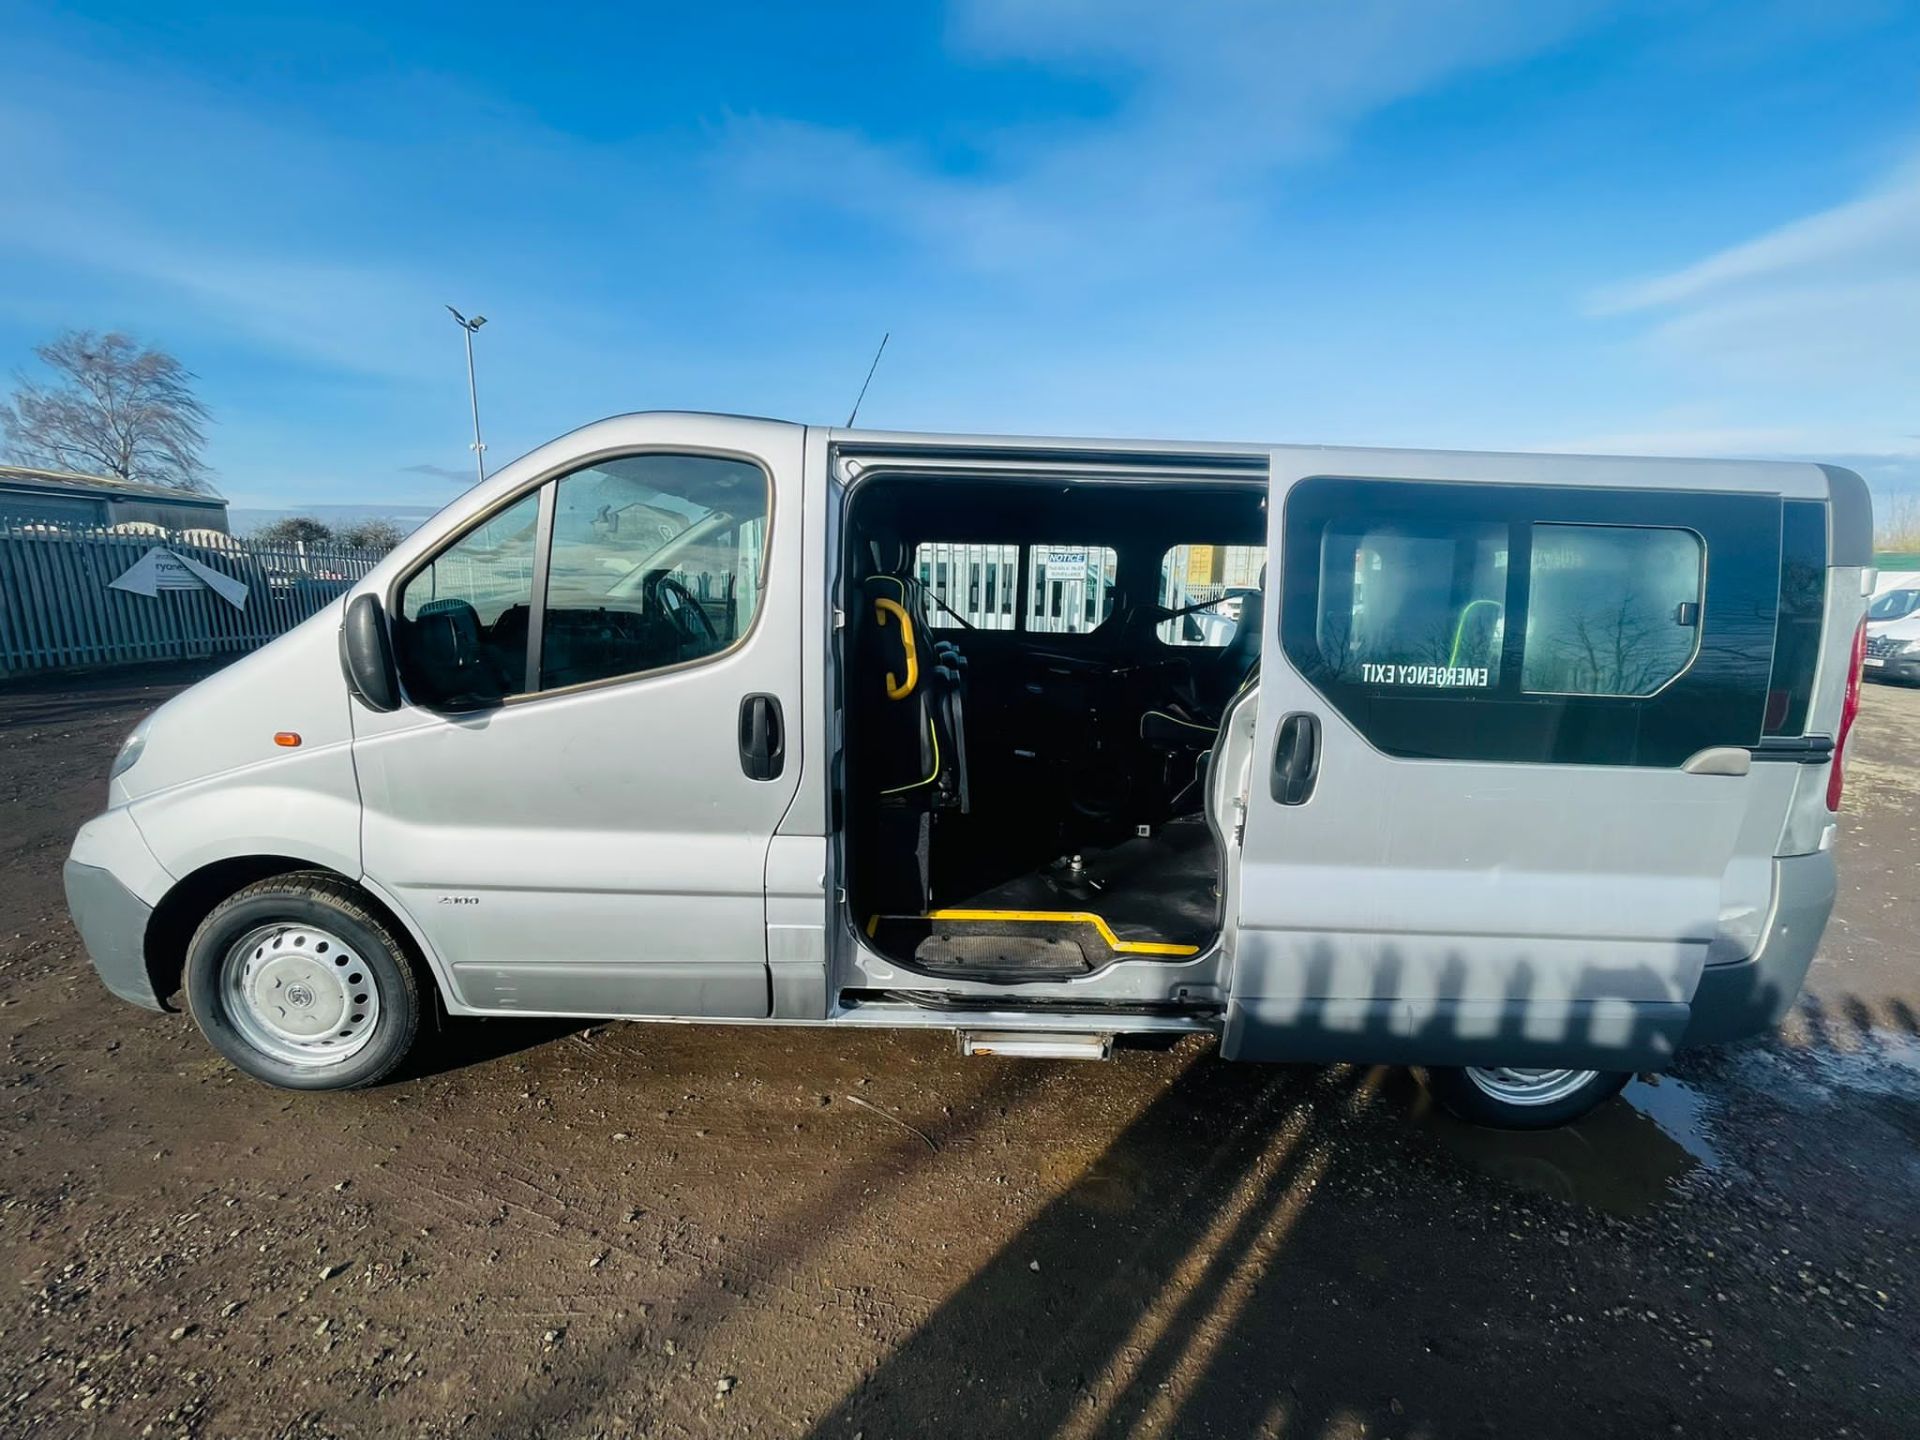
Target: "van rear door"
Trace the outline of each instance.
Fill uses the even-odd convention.
[[[1272,456],[1269,550],[1273,572],[1248,810],[1237,881],[1238,918],[1224,1054],[1241,1057],[1635,1068],[1661,1062],[1679,1040],[1707,952],[1721,931],[1747,819],[1780,796],[1752,755],[1766,728],[1780,586],[1782,494],[1825,498],[1816,467],[1522,456],[1277,449]]]

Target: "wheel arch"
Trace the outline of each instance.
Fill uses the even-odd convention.
[[[144,943],[145,963],[154,994],[169,1011],[182,1008],[173,1002],[181,988],[188,945],[202,922],[221,902],[250,885],[282,874],[322,874],[353,888],[362,903],[383,920],[408,948],[408,957],[424,979],[430,980],[436,993],[443,993],[435,966],[430,963],[413,925],[381,896],[357,878],[315,861],[290,855],[254,854],[211,861],[176,881],[159,902],[148,922]]]

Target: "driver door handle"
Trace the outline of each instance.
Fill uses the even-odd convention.
[[[1320,724],[1317,716],[1308,712],[1294,712],[1283,717],[1279,726],[1270,778],[1271,798],[1282,805],[1300,805],[1310,798],[1316,783],[1319,757]]]
[[[777,697],[767,693],[755,693],[742,698],[739,715],[739,752],[743,772],[750,780],[771,781],[780,777],[784,766],[784,725],[782,708]]]

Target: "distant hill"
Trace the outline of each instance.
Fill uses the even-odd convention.
[[[228,525],[235,535],[246,536],[282,519],[298,516],[315,518],[335,529],[362,520],[376,518],[390,520],[405,533],[411,533],[436,512],[437,507],[430,505],[361,505],[322,504],[300,507],[267,509],[263,508],[229,507]]]

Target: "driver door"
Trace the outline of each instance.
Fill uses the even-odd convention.
[[[483,515],[402,574],[386,597],[407,704],[387,715],[355,706],[355,755],[363,797],[366,871],[425,931],[466,1008],[496,1012],[755,1018],[770,1014],[764,886],[767,849],[798,784],[800,687],[801,427],[709,417],[632,416],[615,423],[626,445],[568,456],[562,443],[530,457],[526,483],[508,488]],[[741,746],[749,733],[766,753],[751,765]]]

